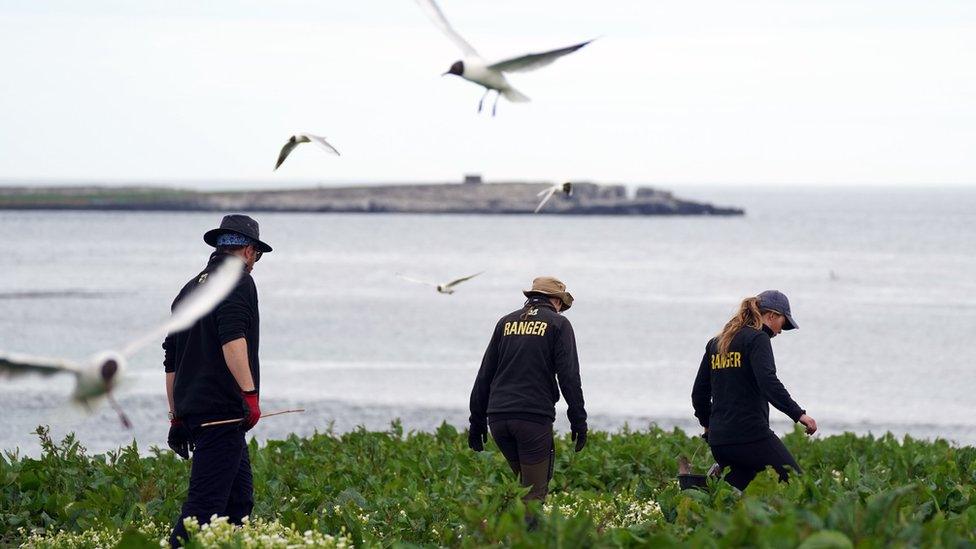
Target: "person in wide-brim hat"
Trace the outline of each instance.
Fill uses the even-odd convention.
[[[573,304],[573,295],[566,290],[566,285],[558,279],[548,276],[534,278],[531,290],[523,290],[523,294],[528,298],[537,295],[549,297],[557,297],[562,303],[561,311],[567,311]]]
[[[573,297],[562,282],[552,277],[536,277],[530,290],[523,291],[527,299],[521,307],[502,317],[496,324],[471,391],[468,444],[473,451],[483,451],[489,432],[514,473],[529,491],[522,499],[543,501],[548,493],[548,484],[552,476],[555,453],[553,438],[553,423],[556,417],[555,406],[561,392],[567,404],[567,414],[576,451],[581,451],[586,444],[587,424],[575,337],[571,323],[562,313],[572,305]]]
[[[241,214],[231,214],[223,217],[219,227],[208,231],[204,234],[204,240],[209,246],[217,247],[221,244],[220,237],[226,235],[235,235],[245,238],[251,242],[247,243],[254,246],[256,250],[266,254],[273,250],[271,246],[260,240],[260,234],[258,222],[249,216]]]

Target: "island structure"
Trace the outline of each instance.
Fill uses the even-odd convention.
[[[18,186],[0,187],[0,210],[41,210],[217,211],[371,213],[476,214],[532,214],[543,198],[538,195],[559,182],[484,182],[479,175],[467,175],[462,182],[449,183],[373,184],[350,186],[325,186],[279,190],[201,191],[149,186],[127,186],[123,187],[89,186],[36,187]],[[671,192],[649,187],[639,187],[631,194],[625,185],[573,181],[571,197],[557,190],[540,211],[539,215],[743,215],[745,210],[676,198]]]

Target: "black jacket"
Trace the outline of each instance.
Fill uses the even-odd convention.
[[[501,318],[496,325],[490,342],[487,348],[470,397],[470,423],[484,429],[489,417],[493,419],[516,418],[555,421],[555,403],[560,399],[560,388],[568,404],[568,417],[573,428],[577,430],[585,429],[587,415],[585,411],[574,332],[568,319],[557,313],[547,299],[532,298],[524,307]]]
[[[769,427],[769,403],[796,422],[805,412],[791,397],[777,377],[768,328],[760,330],[745,326],[733,337],[727,354],[718,354],[718,338],[708,341],[693,388],[692,401],[696,416],[702,426],[708,429],[708,442],[713,446],[751,442],[765,438],[772,432]]]
[[[167,336],[163,344],[165,371],[175,373],[174,395],[176,416],[180,417],[204,415],[209,416],[227,415],[227,419],[240,416],[242,408],[241,389],[226,364],[222,349],[223,344],[244,337],[246,341],[250,368],[255,387],[259,387],[260,378],[259,355],[259,322],[257,290],[253,278],[245,272],[237,285],[226,299],[187,330]],[[204,274],[212,273],[228,255],[216,252],[211,256],[206,268],[183,287],[173,303],[173,307],[201,283]]]

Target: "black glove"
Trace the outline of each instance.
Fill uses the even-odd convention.
[[[575,441],[575,451],[580,452],[584,447],[586,443],[587,437],[587,428],[585,425],[580,427],[572,427],[572,440]]]
[[[488,441],[488,436],[486,427],[473,424],[470,425],[468,436],[468,442],[469,448],[477,452],[480,452],[484,450],[484,444]]]
[[[193,450],[193,445],[190,439],[190,434],[189,430],[180,419],[172,419],[167,441],[168,445],[172,451],[184,459],[189,459],[189,452]]]

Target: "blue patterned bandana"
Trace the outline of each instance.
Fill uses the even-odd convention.
[[[254,244],[253,240],[245,236],[235,233],[226,233],[219,236],[217,240],[217,246],[245,246]]]

